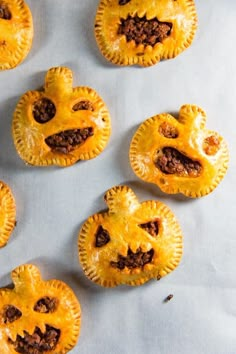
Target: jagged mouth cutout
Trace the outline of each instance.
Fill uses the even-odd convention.
[[[143,252],[140,247],[136,252],[133,252],[129,247],[126,257],[119,254],[118,256],[118,260],[117,262],[111,261],[110,264],[113,267],[122,270],[126,267],[130,269],[139,268],[140,268],[144,267],[147,263],[151,263],[152,260],[154,255],[154,250],[152,249],[146,252]]]
[[[127,42],[135,41],[136,46],[141,45],[154,47],[158,43],[162,43],[165,39],[171,35],[172,27],[173,27],[172,23],[168,22],[161,22],[155,17],[151,19],[147,19],[146,15],[140,17],[137,15],[133,16],[128,14],[126,18],[121,18],[118,28],[118,35],[124,35]]]
[[[24,331],[24,336],[17,335],[16,341],[13,341],[9,338],[8,340],[9,342],[17,353],[27,354],[31,353],[38,354],[42,354],[48,351],[54,350],[56,347],[60,337],[60,330],[47,324],[45,326],[45,332],[42,332],[37,326],[34,331],[31,335],[26,331]]]

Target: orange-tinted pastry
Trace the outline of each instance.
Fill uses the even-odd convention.
[[[225,175],[228,165],[229,155],[227,146],[225,140],[218,133],[206,129],[205,125],[206,121],[206,114],[202,109],[195,105],[185,105],[181,107],[178,119],[166,113],[154,116],[142,123],[134,135],[130,148],[130,159],[131,165],[136,175],[145,181],[156,184],[163,192],[172,194],[177,193],[182,193],[189,197],[201,197],[211,192],[219,183]]]
[[[33,25],[32,16],[30,10],[25,1],[21,0],[0,0],[0,70],[9,69],[13,68],[23,61],[30,50],[32,44],[33,34]]]
[[[95,22],[95,34],[98,45],[105,58],[115,64],[122,65],[132,65],[151,66],[163,59],[167,59],[174,58],[184,50],[191,44],[197,28],[197,18],[195,6],[193,0],[101,0],[97,12]]]
[[[16,222],[16,210],[15,201],[12,193],[9,187],[4,183],[0,181],[0,247],[2,247],[6,245],[11,234],[15,226]]]
[[[25,93],[20,100],[14,113],[13,124],[13,137],[16,149],[21,158],[27,163],[32,165],[43,166],[53,165],[66,166],[72,165],[79,160],[85,160],[93,158],[102,152],[108,141],[110,134],[110,117],[106,105],[98,95],[95,90],[87,87],[80,87],[72,88],[72,71],[65,67],[51,68],[47,73],[43,91],[30,91]]]
[[[160,202],[154,201],[147,201],[139,203],[136,196],[132,190],[126,186],[116,186],[106,192],[104,199],[108,206],[108,211],[99,213],[89,217],[80,230],[78,242],[79,250],[79,258],[86,276],[96,283],[106,287],[112,287],[123,284],[132,285],[140,285],[153,278],[159,279],[176,268],[182,256],[182,236],[180,227],[174,215],[167,206]]]
[[[29,264],[25,264],[13,270],[12,277],[14,284],[14,289],[4,288],[0,289],[0,343],[1,353],[8,354],[18,353],[27,354],[32,353],[36,354],[47,353],[63,354],[69,352],[76,344],[80,330],[80,322],[81,316],[80,305],[73,292],[66,284],[58,280],[50,280],[46,281],[42,280],[39,270],[36,266]]]

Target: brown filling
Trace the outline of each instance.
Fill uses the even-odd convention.
[[[147,252],[142,252],[140,248],[134,254],[130,248],[128,251],[128,253],[126,257],[122,256],[123,255],[118,255],[118,262],[113,262],[115,261],[110,262],[111,266],[118,269],[123,270],[126,266],[130,269],[136,268],[138,267],[142,267],[146,264],[151,262],[154,254],[154,250],[152,249]]]
[[[94,111],[94,108],[92,103],[88,100],[85,100],[81,101],[75,104],[72,108],[73,111],[84,110]]]
[[[15,342],[9,339],[9,342],[13,345],[16,352],[24,354],[42,354],[45,352],[50,351],[55,349],[60,337],[60,330],[46,324],[46,330],[43,334],[37,326],[32,336],[25,331],[25,335],[26,336],[22,337],[18,334]]]
[[[161,22],[156,19],[146,20],[146,16],[139,18],[138,16],[132,17],[130,15],[125,19],[121,19],[118,31],[118,35],[125,35],[127,42],[134,40],[137,45],[142,44],[145,46],[149,45],[153,46],[157,43],[162,41],[169,36],[172,28],[172,24],[167,22]]]
[[[16,320],[22,316],[22,312],[19,309],[12,305],[7,305],[5,308],[3,316],[3,319],[5,324],[14,322]]]
[[[119,4],[120,6],[125,5],[131,1],[132,0],[119,0]]]
[[[155,237],[158,235],[159,229],[158,221],[153,221],[146,223],[138,225],[152,236]]]
[[[35,102],[32,109],[33,116],[34,118],[37,122],[42,124],[47,122],[49,121],[55,116],[56,112],[56,108],[53,102],[50,100],[46,98],[42,98]]]
[[[166,122],[164,122],[160,125],[159,129],[159,133],[165,137],[168,138],[177,138],[178,136],[178,131],[175,127],[170,124]]]
[[[107,244],[110,240],[110,236],[107,230],[103,229],[102,225],[101,227],[100,225],[96,233],[95,238],[96,239],[95,244],[96,247],[101,247]]]
[[[45,141],[48,146],[54,151],[66,154],[70,152],[83,143],[90,137],[93,136],[94,132],[92,127],[87,127],[89,128],[79,129],[74,129],[63,131],[57,134],[52,135],[46,138]]]
[[[46,296],[38,300],[34,307],[34,311],[42,313],[51,313],[55,311],[57,307],[58,303],[58,300],[55,298]]]
[[[7,5],[8,4],[3,3],[5,2],[0,2],[0,19],[10,20],[12,16],[10,11]]]
[[[204,150],[207,155],[215,155],[219,149],[220,147],[220,143],[219,138],[213,135],[208,137],[204,140],[203,147]]]
[[[201,164],[197,161],[195,161],[187,157],[181,153],[177,150],[171,147],[166,147],[162,149],[163,150],[158,152],[158,156],[155,162],[156,165],[163,173],[168,174],[175,174],[179,176],[185,176],[196,177],[200,175],[202,168]]]
[[[174,295],[173,294],[169,294],[164,300],[164,302],[168,302],[172,299]]]

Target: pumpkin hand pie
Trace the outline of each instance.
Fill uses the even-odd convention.
[[[131,165],[136,175],[145,181],[156,184],[163,192],[172,194],[181,193],[189,197],[200,197],[208,194],[214,190],[223,178],[228,167],[229,154],[226,142],[217,132],[206,129],[205,125],[206,121],[206,113],[199,107],[195,105],[185,105],[180,108],[178,119],[167,113],[154,116],[142,123],[134,135],[130,147],[130,159]]]
[[[182,234],[178,223],[174,215],[167,206],[160,202],[156,201],[147,201],[139,203],[136,196],[132,190],[126,186],[116,186],[106,192],[104,199],[108,206],[108,211],[99,213],[89,217],[80,230],[78,239],[79,259],[86,276],[96,283],[106,287],[112,287],[123,284],[130,285],[140,285],[153,278],[159,279],[175,269],[179,263],[182,255]]]
[[[0,247],[2,247],[6,245],[13,230],[15,226],[16,222],[16,209],[14,197],[9,187],[4,183],[0,181]]]
[[[76,344],[80,330],[80,322],[81,316],[80,305],[73,292],[66,284],[58,280],[50,280],[46,281],[42,280],[39,270],[36,266],[29,264],[25,264],[13,270],[12,277],[14,284],[14,289],[4,288],[0,289],[0,344],[1,352],[5,354],[21,353],[26,354],[32,353],[37,354],[48,353],[63,354],[69,352]]]
[[[98,45],[105,58],[115,64],[122,65],[130,65],[151,66],[163,59],[169,59],[175,57],[191,45],[197,28],[197,18],[194,0],[101,0],[97,10],[95,21],[95,34]]]
[[[33,22],[31,12],[25,1],[21,0],[0,0],[0,70],[10,69],[13,68],[23,61],[29,52],[32,44],[33,34]]]
[[[47,73],[43,91],[29,91],[24,94],[17,105],[14,113],[12,129],[15,146],[18,153],[25,162],[32,165],[43,166],[53,165],[66,166],[72,165],[79,160],[85,160],[93,158],[100,154],[107,144],[110,134],[110,116],[106,106],[95,90],[88,87],[80,87],[72,88],[72,72],[69,68],[63,67],[56,67],[50,69]]]

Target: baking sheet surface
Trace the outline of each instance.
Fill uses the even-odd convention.
[[[93,23],[98,1],[90,0],[27,0],[33,14],[35,34],[32,50],[24,62],[14,70],[0,72],[0,179],[11,186],[17,205],[17,226],[9,241],[8,245],[0,250],[0,287],[9,284],[11,270],[23,263],[34,263],[39,267],[45,279],[57,278],[62,280],[72,287],[81,304],[82,310],[82,322],[80,340],[71,353],[92,354],[236,354],[236,204],[235,200],[236,136],[236,67],[235,62],[236,2],[232,0],[220,0],[196,1],[199,23],[198,30],[192,46],[176,58],[148,68],[128,67],[117,67],[110,64],[102,57],[97,47],[93,32]],[[133,189],[141,201],[152,199],[159,200],[167,204],[177,216],[184,234],[184,255],[178,268],[159,282],[151,281],[139,288],[121,287],[113,289],[104,289],[92,283],[84,276],[77,258],[77,233],[88,216],[104,209],[103,195],[111,186],[125,184]],[[67,168],[40,168],[25,166],[16,153],[11,136],[11,125],[13,112],[20,97],[24,92],[42,87],[46,71],[53,66],[69,66],[74,72],[74,86],[91,86],[101,95],[109,109],[112,121],[112,134],[106,149],[95,159],[79,163]],[[155,186],[141,181],[133,173],[129,163],[128,154],[130,141],[139,124],[147,118],[162,112],[177,112],[180,106],[187,103],[198,104],[208,113],[207,127],[220,133],[227,140],[230,151],[230,165],[225,178],[211,194],[203,198],[193,200],[180,196],[165,195]],[[169,293],[175,295],[167,304],[163,301]]]

